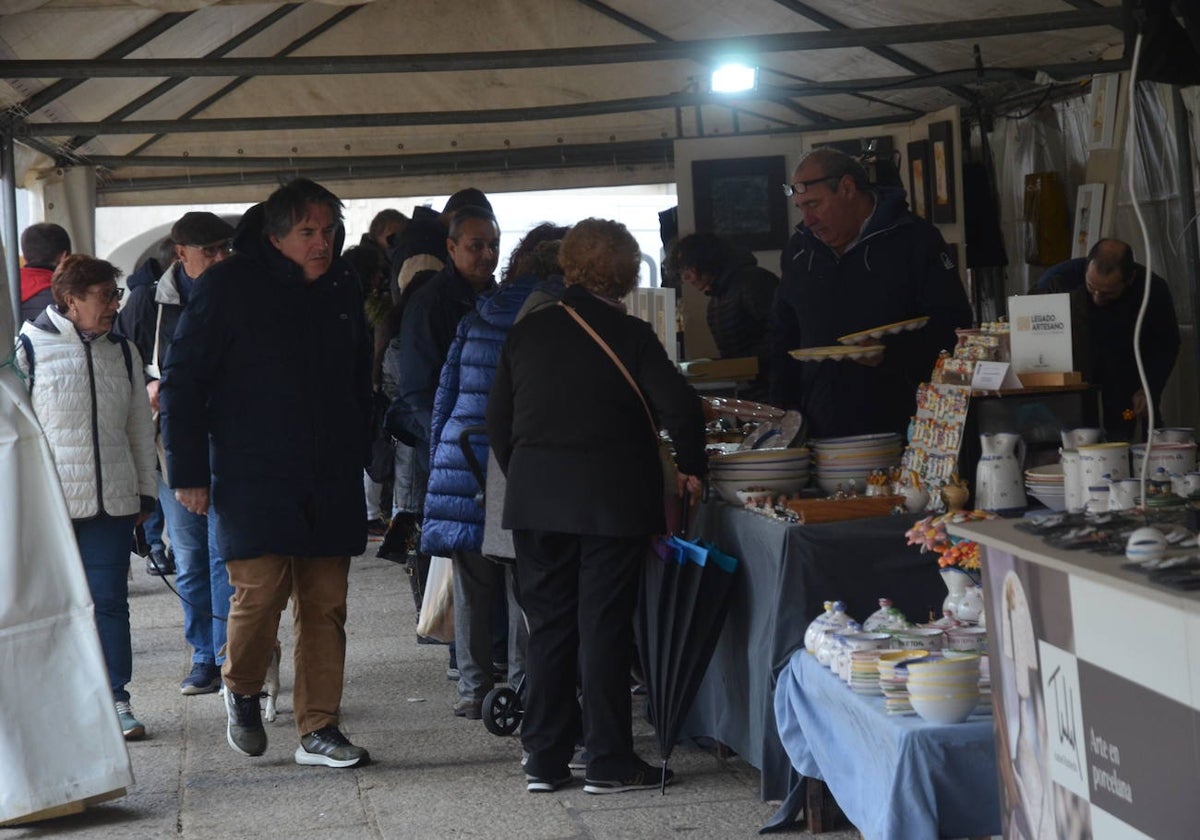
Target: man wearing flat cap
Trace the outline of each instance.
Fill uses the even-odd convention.
[[[158,493],[175,559],[177,584],[183,608],[185,638],[193,650],[191,670],[180,683],[181,692],[186,695],[216,692],[220,686],[221,650],[226,641],[225,623],[232,591],[225,566],[216,549],[216,539],[210,539],[210,526],[215,531],[215,522],[208,517],[189,512],[175,497],[165,481],[165,463],[160,442]],[[172,342],[178,320],[197,283],[206,270],[229,256],[234,227],[213,213],[194,211],[186,213],[171,228],[175,260],[156,283],[136,287],[118,317],[115,331],[133,342],[146,363],[145,368],[148,395],[157,420],[160,371]],[[167,562],[160,551],[148,558],[152,562]]]

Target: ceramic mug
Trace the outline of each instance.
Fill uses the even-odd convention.
[[[1133,509],[1140,501],[1141,480],[1134,478],[1112,480],[1109,485],[1108,510],[1113,511],[1120,511]]]
[[[1070,450],[1078,449],[1080,446],[1097,444],[1103,441],[1103,430],[1099,428],[1077,428],[1068,430],[1062,430],[1060,434],[1063,449]]]
[[[1088,497],[1082,480],[1081,467],[1078,451],[1071,449],[1062,449],[1060,455],[1064,478],[1064,500],[1067,512],[1075,513],[1083,511]]]
[[[942,630],[935,628],[913,628],[895,633],[893,635],[899,648],[909,650],[927,650],[931,651],[943,649],[945,641],[945,634]]]
[[[1195,430],[1190,427],[1167,427],[1153,430],[1152,436],[1153,441],[1156,445],[1160,443],[1196,443],[1195,434]]]
[[[1196,469],[1196,443],[1155,443],[1151,449],[1149,457],[1149,473],[1153,475],[1158,468],[1163,468],[1169,473],[1186,473]],[[1140,477],[1146,449],[1145,444],[1135,444],[1130,448],[1134,476]]]
[[[1085,504],[1085,510],[1089,513],[1100,513],[1109,511],[1109,499],[1110,487],[1108,483],[1089,486],[1087,490],[1088,494],[1087,500]]]
[[[1129,458],[1129,444],[1125,442],[1112,442],[1078,447],[1082,487],[1090,488],[1103,483],[1106,478],[1118,479],[1130,477]]]
[[[1171,474],[1170,478],[1172,487],[1172,491],[1175,495],[1185,498],[1200,494],[1200,472],[1192,471],[1183,474],[1175,473]]]

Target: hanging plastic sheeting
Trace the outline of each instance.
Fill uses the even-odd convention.
[[[1025,175],[1037,172],[1057,172],[1066,192],[1068,205],[1073,207],[1076,189],[1083,181],[1087,157],[1086,130],[1089,113],[1087,97],[1079,97],[1045,108],[999,117],[995,121],[995,130],[989,138],[994,157],[1001,211],[1001,229],[1010,233],[1005,243],[1009,259],[1010,271],[1006,294],[1025,294],[1044,270],[1039,266],[1029,266],[1029,246],[1024,237],[1011,234],[1023,230],[1028,220],[1025,213]]]
[[[52,457],[29,401],[25,386],[12,364],[0,366],[0,676],[0,824],[37,814],[76,811],[85,803],[119,796],[133,781],[128,754],[116,714],[93,616],[93,605]],[[6,349],[12,346],[11,331],[4,337]]]
[[[1195,387],[1197,374],[1196,327],[1194,315],[1195,273],[1189,266],[1185,237],[1197,237],[1197,220],[1185,211],[1183,169],[1193,165],[1195,151],[1179,148],[1174,124],[1178,120],[1188,120],[1192,144],[1200,133],[1200,121],[1195,108],[1179,110],[1172,105],[1172,86],[1160,83],[1138,83],[1135,128],[1139,135],[1136,160],[1123,156],[1110,235],[1134,244],[1135,260],[1144,264],[1143,239],[1134,214],[1128,190],[1127,166],[1134,166],[1134,186],[1141,211],[1151,232],[1150,241],[1154,271],[1165,279],[1172,296],[1183,342],[1177,360],[1175,369],[1164,390],[1162,402],[1164,425],[1177,425],[1200,415],[1200,395]]]

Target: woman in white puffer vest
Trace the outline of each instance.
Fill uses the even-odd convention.
[[[134,526],[152,511],[156,489],[154,432],[139,354],[131,344],[110,334],[121,293],[115,281],[121,272],[108,262],[76,254],[63,260],[50,281],[55,302],[21,330],[16,355],[17,365],[27,377],[33,407],[52,450],[95,608],[95,618],[118,717],[126,739],[143,738],[146,729],[133,715],[126,684],[131,680],[132,664],[128,599],[128,576]]]

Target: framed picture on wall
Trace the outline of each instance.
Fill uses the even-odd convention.
[[[931,124],[929,128],[930,155],[932,183],[931,210],[932,222],[940,224],[954,224],[957,220],[955,192],[956,188],[954,161],[953,124],[950,120]]]
[[[914,213],[924,219],[930,219],[930,184],[928,155],[929,151],[929,142],[923,140],[909,143],[907,147],[909,166],[909,204]]]
[[[694,161],[692,167],[694,215],[696,231],[717,233],[750,250],[770,250],[782,248],[787,240],[787,199],[781,188],[787,179],[785,157],[780,156]]]

